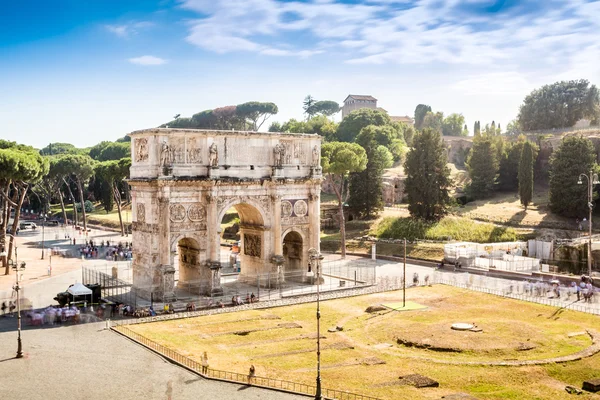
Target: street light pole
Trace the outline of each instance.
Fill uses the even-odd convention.
[[[317,368],[316,387],[315,400],[322,400],[321,378],[320,369],[321,362],[320,351],[320,288],[321,266],[321,262],[324,257],[315,249],[311,248],[309,251],[310,262],[314,267],[316,263],[317,289],[317,311],[316,315],[317,319]]]
[[[594,173],[592,169],[588,175],[584,174],[580,174],[577,184],[583,184],[582,180],[582,176],[587,179],[588,187],[588,206],[589,210],[588,229],[588,244],[587,259],[588,275],[591,279],[592,273],[592,229],[593,191],[593,185],[600,183],[598,180],[598,175]]]

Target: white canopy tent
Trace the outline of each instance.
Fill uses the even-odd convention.
[[[68,292],[74,296],[91,295],[92,295],[92,290],[80,283],[76,283],[74,284],[68,288],[67,292]]]

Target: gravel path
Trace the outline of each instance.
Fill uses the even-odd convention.
[[[213,399],[218,400],[253,399],[307,399],[305,397],[239,385],[206,380],[166,361],[153,353],[113,332],[103,329],[106,323],[98,323],[66,327],[26,330],[22,334],[25,357],[21,359],[14,359],[16,348],[16,331],[7,331],[0,333],[0,397],[7,400],[20,399],[37,400],[92,399],[163,399],[184,400]],[[12,318],[0,318],[0,325],[16,324],[16,320]],[[167,396],[172,391],[172,397]]]

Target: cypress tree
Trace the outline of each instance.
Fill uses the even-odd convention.
[[[485,136],[477,136],[474,140],[469,159],[467,163],[469,173],[471,178],[470,191],[471,196],[476,199],[484,198],[490,195],[494,189],[498,169],[497,152],[494,142],[491,137]]]
[[[581,218],[588,214],[588,205],[587,184],[584,179],[584,184],[577,184],[578,176],[583,173],[589,175],[591,169],[595,168],[595,164],[596,156],[593,144],[589,139],[579,136],[570,136],[564,138],[558,149],[552,154],[550,162],[550,209],[555,213],[569,217],[577,217]]]
[[[534,177],[533,173],[534,163],[534,149],[532,145],[528,140],[523,144],[518,171],[518,179],[519,195],[521,203],[526,209],[531,202],[533,197],[533,187]]]
[[[413,148],[408,154],[404,166],[407,177],[405,181],[405,189],[409,204],[408,209],[412,217],[428,220],[438,220],[447,213],[450,202],[449,190],[451,185],[450,171],[447,165],[447,153],[440,133],[430,129],[424,129],[422,133],[416,136],[413,143]]]

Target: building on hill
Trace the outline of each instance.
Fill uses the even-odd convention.
[[[412,117],[408,116],[390,116],[390,119],[394,122],[400,122],[409,125],[414,125],[414,120]]]
[[[360,109],[364,108],[375,109],[377,108],[377,99],[370,95],[348,95],[344,101],[344,105],[342,107],[342,119],[346,117],[350,112]]]
[[[370,95],[348,95],[344,101],[344,105],[342,107],[342,119],[344,118],[353,111],[364,108],[374,109],[382,111],[386,113],[388,112],[381,107],[377,107],[377,99]],[[399,122],[404,123],[408,125],[414,125],[414,120],[409,116],[390,116],[390,119],[394,122]]]

